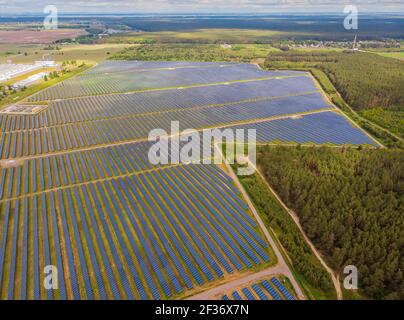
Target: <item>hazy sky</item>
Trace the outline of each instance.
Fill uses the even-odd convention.
[[[342,12],[345,4],[354,4],[358,6],[359,11],[366,12],[370,11],[379,12],[404,12],[404,0],[291,0],[112,0],[110,1],[100,0],[10,0],[0,0],[0,14],[7,14],[38,13],[42,13],[45,6],[51,4],[56,5],[60,13],[137,13],[210,13],[260,13],[283,12]]]

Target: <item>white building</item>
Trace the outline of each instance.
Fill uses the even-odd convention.
[[[42,68],[42,66],[41,65],[33,64],[0,64],[0,81],[6,81],[13,78]]]
[[[44,68],[55,67],[57,66],[56,62],[51,60],[39,60],[35,62],[35,66],[36,65],[40,66]]]
[[[43,78],[49,74],[46,72],[40,72],[40,73],[33,75],[25,79],[15,83],[12,86],[13,89],[18,89],[29,86],[31,84]]]

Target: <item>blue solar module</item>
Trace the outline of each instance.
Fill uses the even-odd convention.
[[[7,171],[9,172],[8,179],[9,180],[7,194],[7,198],[11,198],[12,195],[13,185],[14,171],[14,167],[12,167]]]
[[[143,61],[127,61],[109,60],[103,62],[92,68],[85,71],[83,74],[92,74],[122,72],[133,72],[143,70],[157,69],[164,68],[169,68],[206,67],[216,67],[219,63],[211,62],[186,62],[188,61],[180,62],[175,61],[171,62],[165,62]],[[219,65],[228,65],[233,63],[224,62]]]
[[[23,190],[24,194],[27,194],[29,191],[29,177],[30,179],[29,172],[29,165],[26,163],[24,166],[24,175]],[[0,200],[1,198],[1,190],[0,192]],[[0,187],[1,189],[1,184]]]
[[[23,249],[22,255],[21,278],[21,286],[20,299],[24,301],[27,297],[27,285],[28,255],[28,229],[29,227],[28,222],[29,200],[30,199],[26,198],[24,199],[23,216],[23,234],[22,251]]]
[[[40,298],[40,280],[39,253],[39,241],[38,218],[38,207],[37,198],[38,197],[34,196],[32,202],[32,213],[34,237],[33,236],[34,242],[34,250],[33,254],[34,260],[33,266],[34,276],[34,300],[39,300]]]
[[[1,241],[0,246],[1,244],[0,251],[0,288],[2,287],[2,283],[4,266],[4,260],[6,252],[6,248],[8,231],[8,227],[10,216],[10,201],[7,201],[4,205],[4,203],[0,205],[1,209],[4,214],[3,227],[1,235]]]
[[[140,227],[139,222],[135,222],[140,220],[140,224],[144,226],[144,222],[141,213],[141,208],[142,204],[138,205],[133,197],[129,192],[128,186],[131,182],[127,180],[124,184],[122,179],[118,179],[120,187],[116,185],[116,181],[111,182],[115,185],[115,188],[121,189],[123,193],[127,198],[129,203],[126,202],[120,195],[118,190],[118,196],[121,201],[121,203],[124,207],[126,212],[130,212],[131,208],[130,204],[131,204],[136,214],[131,220],[134,229],[140,240],[141,245],[146,253],[148,260],[151,265],[155,275],[157,276],[158,281],[164,292],[167,297],[169,297],[172,295],[170,287],[165,279],[161,269],[157,261],[158,252],[154,252],[149,244],[146,240],[152,234],[144,233]],[[152,279],[149,280],[153,283]],[[153,239],[148,239],[151,241]]]
[[[245,231],[240,229],[240,225],[247,229],[250,233],[261,246],[267,247],[266,242],[258,235],[256,231],[249,226],[245,224],[243,220],[239,220],[240,224],[237,224],[233,217],[238,217],[240,216],[236,213],[229,207],[225,205],[225,202],[223,202],[223,192],[213,193],[214,200],[209,193],[205,195],[211,201],[212,205],[220,204],[225,206],[229,211],[230,215],[224,210],[221,210],[221,212],[224,216],[227,222],[231,222],[231,223],[237,230],[237,231],[241,233],[248,242],[248,243],[253,244],[253,240],[250,237]],[[264,260],[268,260],[268,256],[259,248],[253,245],[254,249],[259,253]],[[195,173],[199,170],[193,170],[185,174],[185,177],[193,178]],[[194,178],[191,184],[201,182],[203,178],[198,179]],[[215,185],[210,184],[208,185],[214,188]],[[177,170],[184,171],[183,167]],[[237,212],[241,213],[245,216],[245,212]],[[205,182],[205,187],[209,187],[208,186]],[[247,219],[251,221],[251,218]],[[227,223],[224,223],[226,227]],[[220,221],[224,222],[223,219]]]
[[[45,189],[45,176],[43,168],[43,162],[41,161],[39,161],[39,167],[40,185],[40,189],[41,191]],[[33,170],[32,171],[33,174],[31,176],[32,180],[37,179],[33,177],[37,176],[35,174],[35,172],[37,171]],[[34,158],[33,163],[35,163],[35,159]]]
[[[248,288],[243,288],[242,291],[244,295],[245,295],[248,300],[256,300],[252,293],[251,292]]]
[[[2,168],[1,170],[0,177],[0,199],[4,198],[3,197],[4,191],[5,186],[6,178],[7,169]]]
[[[252,110],[271,106],[272,115],[292,113],[293,112],[318,109],[330,107],[319,92],[314,83],[309,77],[298,77],[299,86],[296,86],[296,78],[286,78],[278,80],[274,79],[232,83],[227,85],[214,85],[199,87],[185,88],[181,90],[172,90],[151,91],[128,94],[119,94],[106,96],[86,98],[78,98],[74,100],[64,100],[51,103],[45,114],[53,113],[55,109],[59,112],[68,111],[66,118],[55,121],[50,119],[52,125],[82,121],[95,120],[152,113],[161,111],[185,109],[206,106],[225,106],[231,103],[238,107],[245,106]],[[116,109],[116,105],[121,106]]]
[[[17,199],[14,204],[13,226],[12,241],[11,255],[10,257],[11,261],[10,264],[8,290],[8,300],[12,300],[14,297],[15,276],[16,268],[15,270],[16,265],[17,253],[17,243],[19,228],[18,229],[19,217],[19,209],[20,203],[19,199]]]
[[[267,280],[265,280],[262,282],[262,286],[270,293],[271,297],[275,300],[283,300],[282,298],[270,284]]]
[[[236,291],[232,293],[232,297],[236,300],[243,300],[239,293]]]
[[[245,266],[250,267],[252,266],[251,262],[248,260],[244,254],[237,246],[231,238],[227,236],[227,233],[230,233],[236,240],[238,244],[242,244],[242,246],[246,251],[249,250],[246,245],[238,236],[233,229],[229,228],[228,223],[223,220],[219,214],[218,210],[212,206],[216,205],[216,201],[212,201],[212,204],[208,203],[200,194],[200,191],[198,191],[193,187],[192,182],[188,185],[191,190],[197,195],[199,200],[212,212],[217,212],[216,218],[222,223],[219,224],[207,214],[203,214],[209,221],[217,230],[216,232],[211,230],[209,226],[202,222],[206,227],[209,232],[215,239],[224,252],[226,253],[228,257],[237,268],[239,270],[243,268],[237,260],[236,260],[231,251],[229,251],[222,241],[217,237],[215,232],[223,237],[227,245],[230,245],[233,250],[239,257],[243,262]],[[185,177],[189,175],[189,171],[182,177],[174,177],[175,181],[176,180],[182,181]],[[193,198],[193,196],[188,193],[192,202],[197,203]],[[224,264],[224,266],[228,272],[232,272],[232,269],[228,270]],[[208,193],[203,194],[208,198],[210,197]],[[223,225],[226,229],[226,231],[220,226]],[[169,170],[168,174],[173,174]],[[225,263],[225,260],[221,259]],[[180,168],[179,170],[184,169]]]
[[[261,300],[268,300],[268,298],[261,288],[256,284],[252,285],[252,288]]]
[[[352,145],[365,145],[378,146],[378,144],[371,139],[362,131],[354,126],[343,116],[333,112],[324,112],[316,114],[312,114],[296,118],[289,118],[232,127],[235,129],[241,128],[246,129],[257,129],[257,140],[262,143],[279,141],[283,142],[302,143],[309,143],[324,144],[329,143],[339,145],[349,144]]]
[[[204,253],[206,259],[210,266],[214,269],[216,273],[219,277],[223,276],[223,273],[209,252],[207,247],[212,247],[213,245],[209,238],[203,229],[199,226],[191,215],[184,216],[192,207],[188,200],[181,194],[181,192],[174,183],[169,180],[164,180],[157,176],[163,186],[168,184],[167,193],[175,200],[173,201],[182,211],[176,211],[178,218],[186,229],[189,234],[193,234],[196,232],[191,229],[191,226],[193,226],[201,236],[204,241],[203,244],[196,240],[195,244],[199,247],[200,251]],[[201,269],[210,281],[214,279],[212,274],[210,270],[206,267]],[[183,201],[187,207],[184,206],[181,202],[177,201],[178,197]],[[185,219],[189,218],[189,222]]]
[[[160,182],[154,179],[158,176],[146,173],[147,178],[152,182],[157,191],[159,196],[161,196],[167,205],[163,204],[159,207],[165,211],[170,224],[173,227],[180,238],[181,244],[184,245],[196,261],[199,266],[206,276],[211,280],[212,276],[206,273],[207,268],[205,264],[198,253],[190,243],[185,234],[181,229],[175,219],[177,213],[177,209],[173,206],[171,198],[170,200],[165,192],[160,186]],[[193,265],[193,263],[190,259],[183,255],[184,260],[189,268],[190,268],[191,272],[198,284],[203,284],[204,282],[199,272]],[[174,235],[170,238],[178,247],[182,247],[181,246]],[[166,209],[168,204],[168,208],[171,210]],[[205,254],[207,252],[201,251]],[[182,252],[182,250],[179,251]]]
[[[273,277],[271,280],[271,281],[284,296],[287,300],[295,300],[294,298],[286,288],[281,284],[279,280]]]
[[[182,130],[188,128],[194,128],[198,129],[221,126],[243,121],[253,121],[279,115],[290,114],[296,112],[308,111],[307,106],[311,110],[315,109],[313,104],[304,105],[301,109],[294,101],[295,97],[265,103],[261,101],[247,104],[233,104],[228,106],[200,108],[132,117],[118,120],[114,119],[86,123],[88,134],[93,139],[95,145],[146,138],[149,132],[157,127],[170,131],[170,121],[180,121]],[[257,141],[262,143],[271,142],[310,143],[320,144],[331,143],[339,145],[344,144],[351,144],[355,145],[366,144],[377,146],[377,144],[363,132],[354,126],[344,117],[333,112],[322,112],[315,114],[311,114],[303,116],[292,116],[287,118],[235,126],[231,129],[257,129]],[[119,170],[124,172],[125,168],[120,158],[116,157],[110,167],[117,175]],[[72,130],[71,135],[79,135],[80,130]],[[271,104],[276,103],[286,104],[282,107]],[[82,127],[83,123],[75,123],[78,128]],[[110,168],[106,167],[106,170],[110,176]],[[38,149],[32,154],[39,154]],[[299,109],[288,110],[289,107]],[[330,107],[323,105],[318,108]],[[74,138],[80,139],[81,135]],[[13,149],[13,143],[9,147]]]

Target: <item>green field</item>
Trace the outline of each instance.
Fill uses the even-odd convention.
[[[404,139],[404,107],[398,107],[387,110],[381,108],[377,108],[364,110],[359,113],[364,117],[383,127],[387,128],[393,133]]]
[[[384,57],[393,58],[401,60],[404,60],[404,51],[399,51],[395,52],[377,52],[377,54]]]
[[[221,43],[244,44],[270,43],[272,41],[293,36],[302,36],[306,33],[267,30],[241,29],[216,29],[200,29],[180,31],[135,32],[133,32],[123,35],[112,36],[112,37],[106,39],[107,42],[114,43],[187,43],[192,43],[197,44],[206,43]]]

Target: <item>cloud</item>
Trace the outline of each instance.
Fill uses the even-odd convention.
[[[358,6],[360,11],[389,11],[393,12],[404,11],[404,4],[403,0],[299,0],[113,0],[109,1],[99,0],[41,0],[37,1],[17,0],[0,0],[0,7],[7,13],[42,13],[44,7],[51,4],[56,5],[60,13],[119,13],[139,13],[152,12],[161,13],[165,12],[169,13],[178,12],[230,12],[234,13],[241,12],[257,12],[264,13],[288,11],[304,11],[308,12],[331,11],[342,12],[344,6],[348,4],[354,4]]]

